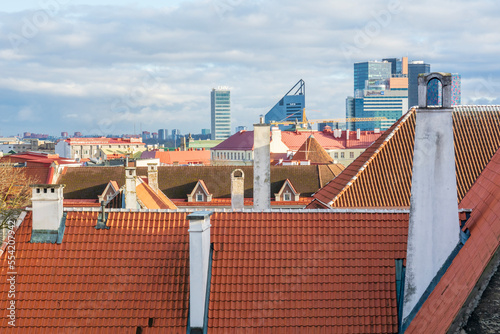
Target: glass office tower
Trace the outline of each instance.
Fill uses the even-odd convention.
[[[301,79],[287,92],[265,116],[265,122],[269,123],[272,121],[278,122],[283,121],[302,121],[303,119],[302,114],[305,107],[305,82]],[[281,130],[285,130],[290,128],[290,126],[279,125]]]
[[[425,73],[430,73],[430,64],[427,64],[422,61],[413,61],[408,63],[408,103],[409,107],[416,106],[418,105],[418,75]]]
[[[211,140],[222,140],[226,139],[231,136],[231,120],[230,97],[230,92],[229,88],[225,87],[220,87],[212,89],[211,94]]]

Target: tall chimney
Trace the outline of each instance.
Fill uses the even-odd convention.
[[[159,187],[158,182],[158,173],[157,164],[155,163],[148,163],[148,184],[157,194],[158,192]]]
[[[415,143],[414,148],[410,217],[407,250],[407,265],[404,292],[403,315],[403,332],[407,327],[423,302],[432,288],[432,281],[439,280],[449,264],[459,244],[459,223],[457,197],[457,185],[455,176],[453,127],[451,102],[451,74],[433,73],[426,75],[420,75],[418,79],[419,88],[419,106],[416,110]],[[443,107],[427,107],[426,93],[428,83],[434,79],[440,80],[443,88]]]
[[[33,212],[32,223],[32,242],[56,242],[59,229],[60,229],[63,216],[63,191],[64,185],[56,185],[37,184],[31,185],[32,189],[32,208]]]
[[[136,167],[126,167],[125,170],[125,209],[137,209],[138,207],[136,191]]]
[[[346,132],[346,140],[349,140],[349,136],[350,130],[347,129]]]
[[[191,333],[196,332],[202,333],[205,326],[205,312],[209,312],[206,306],[209,292],[209,284],[210,280],[209,276],[210,254],[210,216],[214,213],[207,211],[198,211],[187,216],[189,223],[189,251],[190,273],[189,320]]]
[[[359,140],[361,139],[361,130],[359,129],[357,129],[356,134],[356,139]]]
[[[263,210],[270,209],[270,134],[270,125],[266,124],[254,124],[254,180],[253,193],[254,209],[262,211]]]
[[[244,172],[240,169],[235,169],[231,174],[231,206],[232,210],[240,210],[244,209]]]

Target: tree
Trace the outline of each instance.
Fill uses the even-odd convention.
[[[30,185],[33,181],[26,174],[24,168],[9,166],[0,166],[0,229],[4,229],[8,227],[9,220],[10,221],[17,218],[23,209],[31,204],[31,192]]]

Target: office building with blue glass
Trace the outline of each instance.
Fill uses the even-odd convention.
[[[411,61],[408,65],[408,103],[409,107],[418,106],[418,78],[419,74],[431,73],[430,64],[427,64],[423,61]]]
[[[231,119],[230,96],[230,92],[229,88],[225,87],[220,87],[212,89],[211,94],[211,140],[223,140],[229,138],[231,135]]]
[[[383,130],[388,129],[402,114],[408,110],[408,62],[406,56],[401,59],[393,58],[388,58],[381,61],[373,61],[354,63],[354,96],[346,98],[346,118],[372,118],[377,117],[386,119],[381,120],[361,121],[351,121],[347,122],[347,129],[352,130],[360,129],[364,131],[374,130],[376,128]]]
[[[305,82],[301,79],[287,92],[265,116],[265,122],[269,124],[272,121],[276,122],[285,121],[299,121],[299,122],[303,120],[302,114],[305,107]],[[285,130],[289,128],[288,126],[280,125],[279,126],[281,130]]]

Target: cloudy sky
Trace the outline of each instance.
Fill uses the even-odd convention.
[[[231,90],[232,126],[256,124],[259,114],[265,114],[300,78],[306,82],[306,103],[309,118],[336,118],[345,116],[345,98],[353,93],[353,62],[407,56],[412,60],[425,60],[433,71],[456,72],[462,74],[462,104],[500,104],[500,32],[498,25],[500,6],[496,0],[436,0],[350,1],[324,0],[297,1],[257,0],[127,1],[105,0],[19,0],[0,3],[0,136],[14,135],[25,131],[58,135],[62,131],[101,135],[177,128],[183,133],[200,133],[202,128],[210,128],[210,89],[219,86],[229,86]]]

